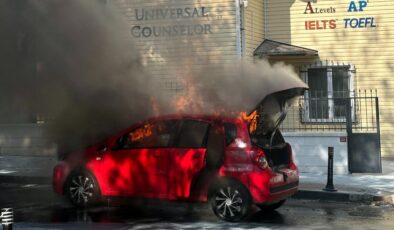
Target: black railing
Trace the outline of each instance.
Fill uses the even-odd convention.
[[[377,120],[379,119],[378,108],[378,99],[376,90],[358,90],[356,91],[345,91],[329,93],[319,92],[306,92],[304,96],[300,98],[297,105],[293,105],[289,110],[286,117],[281,126],[281,130],[286,132],[307,131],[346,131],[347,128],[347,120],[352,121],[348,125],[351,125],[353,132],[375,132],[379,128]]]

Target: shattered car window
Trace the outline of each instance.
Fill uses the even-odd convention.
[[[141,126],[135,129],[126,135],[124,144],[120,147],[124,149],[133,148],[140,148],[163,147],[169,147],[171,143],[170,142],[171,139],[175,134],[177,126],[177,123],[174,119],[169,121],[161,121],[153,123],[148,122]]]

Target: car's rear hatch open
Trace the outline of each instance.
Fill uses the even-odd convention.
[[[253,118],[249,124],[249,130],[252,143],[262,149],[271,168],[276,171],[288,167],[292,160],[292,151],[290,145],[286,143],[281,133],[278,128],[285,118],[288,109],[297,97],[302,95],[307,88],[305,84],[300,84],[299,87],[295,87],[272,93],[266,96],[250,114]]]

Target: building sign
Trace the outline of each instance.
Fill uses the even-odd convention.
[[[361,28],[376,27],[375,22],[375,18],[373,17],[361,17],[359,18],[345,18],[344,21],[345,25],[344,23],[345,28]],[[368,6],[368,2],[366,1],[358,1],[357,5],[355,1],[351,1],[348,8],[348,12],[362,12]]]
[[[220,0],[216,1],[208,0],[162,0],[158,1],[136,0],[108,0],[123,16],[128,27],[125,31],[125,37],[130,40],[133,47],[130,51],[139,53],[140,63],[145,66],[145,71],[149,73],[152,84],[159,84],[160,89],[169,90],[169,96],[181,93],[185,83],[184,79],[192,74],[195,69],[202,69],[213,64],[218,65],[230,62],[238,57],[239,47],[235,45],[239,38],[236,32],[238,28],[237,13],[237,6],[234,0]]]
[[[332,20],[315,20],[305,21],[305,29],[308,30],[314,30],[331,29],[335,29],[336,27],[336,20],[330,19]]]
[[[335,19],[325,19],[323,20],[309,20],[305,21],[305,29],[308,30],[318,30],[331,29],[335,29],[337,26],[337,20]],[[332,14],[337,12],[336,8],[332,6],[324,8],[315,7],[312,3],[313,2],[307,2],[306,8],[305,9],[304,14]]]
[[[311,2],[308,2],[305,10],[304,14],[319,14],[330,13],[334,13],[336,12],[336,8],[332,7],[332,6],[328,8],[319,8],[315,7],[315,8],[313,7]]]
[[[321,30],[334,29],[338,28],[338,24],[342,24],[345,29],[350,28],[371,28],[376,27],[375,17],[347,17],[341,20],[340,20],[333,16],[338,12],[337,7],[333,6],[321,8],[317,7],[317,3],[313,3],[308,1],[305,9],[303,13],[306,14],[320,16],[323,14],[331,16],[333,14],[332,18],[320,20],[319,19],[313,20],[305,20],[305,30]],[[355,12],[363,12],[367,9],[368,5],[368,1],[350,1],[346,12],[353,14]]]
[[[209,10],[205,7],[186,7],[184,8],[169,8],[147,9],[144,8],[136,9],[134,13],[135,21],[147,22],[148,21],[155,21],[154,25],[135,25],[131,27],[131,35],[136,38],[161,37],[191,36],[207,34],[211,34],[212,32],[211,24],[198,22],[196,23],[194,19],[201,21],[201,19],[209,19]],[[175,24],[168,25],[157,23],[161,20],[173,20]],[[181,22],[188,20],[191,23],[185,24]]]

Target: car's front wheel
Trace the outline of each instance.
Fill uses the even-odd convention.
[[[94,177],[90,173],[83,171],[72,173],[68,179],[66,187],[66,194],[70,200],[72,204],[78,207],[85,207],[90,206],[94,204],[98,201],[99,195],[99,190],[98,185]]]
[[[229,221],[239,221],[246,217],[249,213],[251,208],[251,198],[249,193],[247,189],[241,184],[237,182],[230,180],[223,180],[218,183],[210,193],[209,200],[212,208],[215,215],[224,220]]]

